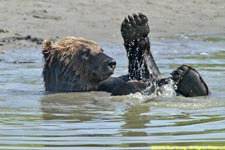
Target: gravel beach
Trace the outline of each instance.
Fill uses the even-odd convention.
[[[121,43],[123,42],[120,34],[120,26],[123,19],[128,15],[134,13],[141,12],[147,15],[151,29],[150,38],[170,37],[174,37],[187,34],[218,34],[225,33],[225,1],[221,0],[191,0],[187,1],[177,0],[162,0],[158,1],[152,0],[84,0],[78,0],[74,1],[68,0],[40,0],[36,1],[28,0],[0,0],[0,50],[17,49],[25,47],[39,46],[43,39],[51,39],[56,40],[68,36],[84,37],[98,42],[99,41],[116,42]]]

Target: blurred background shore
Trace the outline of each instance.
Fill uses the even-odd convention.
[[[148,16],[151,30],[150,36],[151,38],[174,37],[191,34],[218,34],[225,33],[225,1],[221,0],[191,0],[187,1],[179,0],[162,0],[158,1],[152,0],[99,0],[78,0],[74,1],[68,0],[41,0],[37,1],[27,0],[0,0],[0,50],[15,49],[26,47],[30,47],[39,45],[43,39],[51,39],[56,40],[68,36],[84,37],[96,41],[105,41],[123,43],[120,33],[120,24],[127,15],[138,12],[142,12]]]

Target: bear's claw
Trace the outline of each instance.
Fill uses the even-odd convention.
[[[174,83],[179,83],[180,81],[187,72],[189,69],[192,69],[188,67],[190,66],[184,65],[183,65],[179,67],[170,74],[174,77],[172,79],[176,82]]]
[[[176,70],[171,73],[173,79],[177,87],[176,91],[180,94],[187,97],[200,96],[204,96],[209,95],[209,91],[207,86],[206,84],[200,75],[196,70],[191,67],[186,65],[179,66]]]
[[[123,38],[125,42],[130,42],[136,39],[141,39],[139,38],[145,37],[147,36],[150,30],[147,21],[148,23],[148,19],[144,14],[140,13],[137,13],[139,14],[134,14],[131,16],[126,17],[122,23],[121,28],[121,33]]]

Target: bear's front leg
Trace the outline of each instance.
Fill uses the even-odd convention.
[[[160,77],[160,73],[158,68],[154,60],[150,50],[150,42],[148,36],[148,35],[150,31],[148,24],[148,19],[144,14],[140,13],[139,14],[135,14],[124,19],[121,26],[121,33],[124,40],[124,44],[126,49],[129,62],[128,70],[129,78],[129,79],[134,80],[146,80],[155,81],[159,79]]]

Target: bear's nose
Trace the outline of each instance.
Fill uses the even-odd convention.
[[[107,62],[109,63],[107,64],[110,69],[115,69],[116,65],[115,59],[114,61],[113,59]]]

